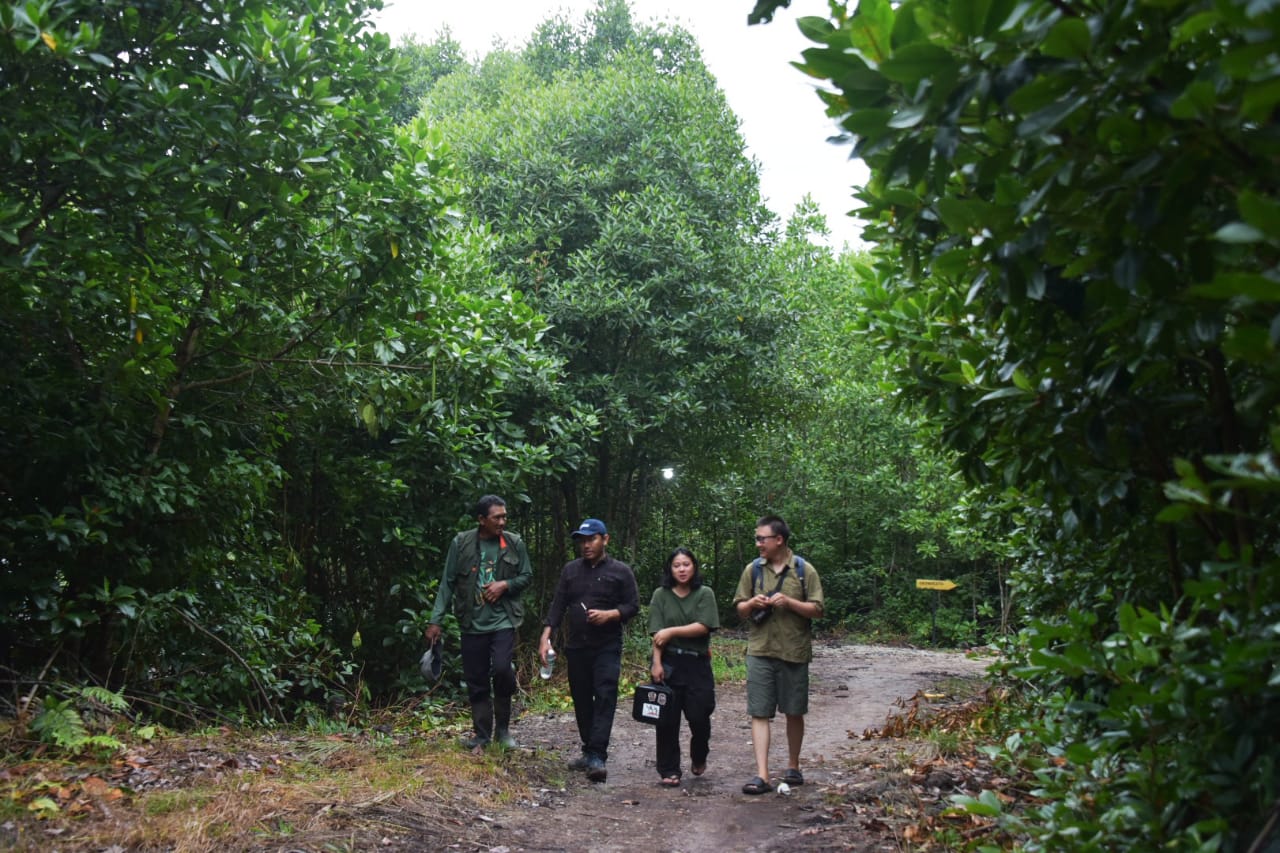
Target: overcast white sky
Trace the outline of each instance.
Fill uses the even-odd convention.
[[[862,162],[848,159],[849,146],[825,142],[837,129],[827,116],[810,79],[789,65],[811,43],[800,34],[795,22],[799,16],[825,14],[827,0],[792,0],[790,8],[780,10],[772,24],[748,26],[745,19],[755,3],[746,0],[630,0],[634,19],[641,23],[657,20],[678,23],[697,37],[707,63],[741,122],[749,153],[760,165],[762,192],[770,208],[784,221],[807,192],[826,214],[833,247],[861,247],[859,221],[844,214],[857,205],[851,190],[865,181],[868,173]],[[403,35],[414,34],[429,41],[446,25],[471,58],[486,54],[497,39],[512,47],[522,45],[541,21],[562,10],[577,24],[595,4],[593,0],[388,0],[377,20],[379,28],[398,43]]]

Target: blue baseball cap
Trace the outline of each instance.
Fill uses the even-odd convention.
[[[580,536],[589,537],[597,535],[607,535],[607,529],[605,525],[601,520],[593,518],[587,518],[581,524],[571,535],[575,538]]]

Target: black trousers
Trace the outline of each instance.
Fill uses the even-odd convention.
[[[592,755],[606,761],[617,702],[622,650],[622,644],[620,639],[603,647],[566,649],[569,685],[578,729],[584,754]]]
[[[682,772],[680,741],[681,713],[688,722],[690,731],[690,760],[692,765],[705,765],[708,757],[711,731],[711,716],[715,709],[715,687],[710,656],[677,654],[669,652],[663,655],[664,683],[673,690],[671,711],[666,721],[656,726],[656,767],[660,777],[680,777]]]
[[[493,705],[490,699],[491,693],[509,718],[510,699],[516,691],[517,683],[513,661],[515,629],[503,629],[495,632],[479,634],[463,634],[461,638],[461,653],[463,673],[472,707],[477,734],[483,740],[489,739],[492,731]],[[499,719],[499,726],[508,725],[509,719]]]

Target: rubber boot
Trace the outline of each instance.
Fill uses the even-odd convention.
[[[475,736],[463,741],[463,745],[469,748],[484,747],[491,741],[493,727],[493,704],[488,698],[480,701],[472,703],[472,717]]]
[[[503,747],[509,749],[516,748],[516,742],[510,733],[511,707],[512,703],[511,696],[505,697],[495,697],[494,707],[495,715],[496,741]]]

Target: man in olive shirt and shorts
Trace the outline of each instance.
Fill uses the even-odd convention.
[[[823,614],[823,593],[817,570],[793,553],[789,546],[790,530],[783,518],[769,514],[758,520],[754,538],[760,557],[744,569],[733,600],[737,614],[749,623],[747,655],[747,697],[757,775],[742,787],[745,794],[762,794],[772,790],[768,766],[771,720],[779,709],[785,715],[789,766],[781,780],[793,787],[805,782],[798,766],[804,733],[804,717],[808,709],[808,670],[812,655],[812,620]]]

